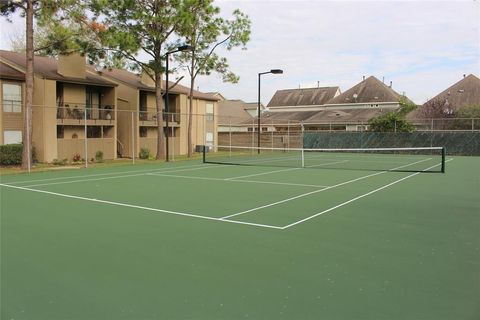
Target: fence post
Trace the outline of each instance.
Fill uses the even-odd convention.
[[[85,168],[88,168],[88,150],[87,131],[87,107],[85,104],[84,113],[84,136],[85,134],[84,141],[85,141],[84,149],[85,155],[84,153],[85,161]]]
[[[135,131],[134,120],[134,116],[135,112],[133,110],[132,112],[132,120],[131,124],[132,128],[131,127],[132,131],[132,164],[135,164],[135,155],[136,151],[135,146]]]
[[[172,155],[172,160],[175,161],[175,128],[172,124],[172,149],[173,149],[171,153]]]
[[[232,123],[231,116],[229,116],[229,156],[231,157],[232,141]]]
[[[254,153],[255,139],[255,121],[253,118],[252,123],[252,139],[251,144],[252,142],[251,147],[252,153]]]
[[[472,118],[471,121],[471,127],[473,133],[474,130],[474,118]]]
[[[274,129],[273,122],[273,118],[271,121],[271,146],[272,150],[274,146],[274,132],[273,127]],[[267,129],[268,131],[268,126]],[[272,151],[273,153],[273,150]]]
[[[290,120],[288,120],[287,129],[287,148],[291,147],[290,146]]]

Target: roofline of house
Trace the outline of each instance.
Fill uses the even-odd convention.
[[[60,79],[47,76],[34,70],[34,72],[33,72],[35,76],[43,78],[43,79],[59,81],[61,82],[75,84],[90,84],[98,86],[109,87],[115,87],[118,85],[114,83],[107,84],[109,83],[102,83],[92,82],[87,80],[71,78],[65,79]],[[26,72],[23,67],[22,67],[15,63],[3,57],[0,57],[0,61],[11,67],[24,74],[26,74]],[[104,81],[108,82],[110,81],[106,80]]]

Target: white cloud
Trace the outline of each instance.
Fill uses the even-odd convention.
[[[457,1],[272,1],[239,1],[216,1],[222,10],[222,15],[228,17],[233,10],[238,8],[249,15],[252,21],[252,35],[246,51],[237,49],[221,53],[227,57],[232,70],[241,77],[240,84],[222,83],[220,76],[213,74],[208,77],[198,77],[196,85],[203,91],[220,91],[225,97],[257,101],[257,73],[273,68],[285,69],[283,75],[262,75],[262,102],[267,103],[276,90],[288,88],[322,85],[339,85],[343,92],[360,81],[363,76],[376,75],[380,80],[385,76],[386,83],[393,81],[395,90],[403,92],[420,104],[460,79],[463,73],[480,73],[480,2],[475,0]],[[8,25],[2,18],[0,26],[2,30],[0,39],[2,49],[8,46],[8,33],[23,28],[23,21],[16,19],[15,25]],[[188,85],[187,76],[181,83]]]

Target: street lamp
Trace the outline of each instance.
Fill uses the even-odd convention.
[[[283,74],[283,70],[279,69],[270,69],[272,70],[266,72],[262,72],[258,74],[258,96],[257,125],[258,132],[257,135],[257,140],[258,154],[260,154],[260,145],[261,115],[260,103],[261,95],[260,96],[261,89],[261,75],[266,74],[272,73],[273,74]]]
[[[172,54],[177,52],[188,51],[192,51],[193,47],[189,45],[182,45],[173,50],[167,52],[166,55],[166,81],[165,102],[166,124],[166,158],[166,162],[169,162],[169,107],[169,54]]]

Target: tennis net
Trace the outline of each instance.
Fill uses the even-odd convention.
[[[444,147],[387,148],[344,149],[296,148],[278,148],[230,146],[215,146],[208,149],[216,151],[207,152],[207,148],[203,148],[203,163],[210,163],[232,165],[265,166],[278,167],[295,167],[375,171],[422,172],[445,172],[445,162],[446,152]]]

